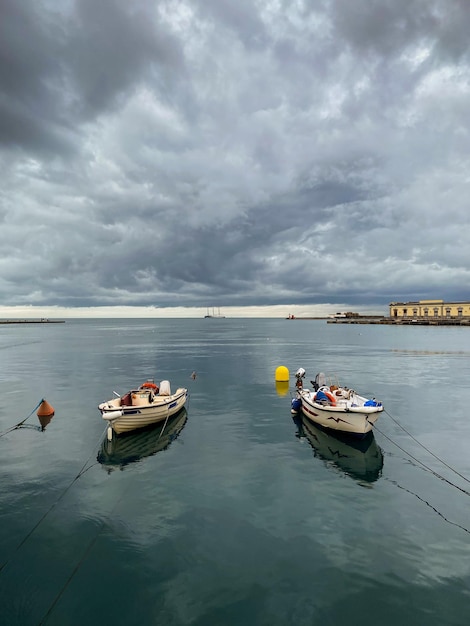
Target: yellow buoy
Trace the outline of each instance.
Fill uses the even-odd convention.
[[[289,371],[287,367],[283,366],[278,366],[275,371],[275,381],[278,382],[284,382],[289,381]]]

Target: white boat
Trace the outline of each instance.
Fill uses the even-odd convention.
[[[166,420],[180,411],[185,405],[189,391],[185,388],[178,388],[175,393],[171,393],[170,383],[166,380],[161,381],[159,386],[149,379],[138,388],[121,395],[115,392],[116,397],[100,404],[98,407],[104,420],[109,421],[108,438],[112,439],[112,432],[119,434],[146,427]]]
[[[356,436],[363,437],[371,431],[380,414],[384,409],[383,405],[374,398],[370,399],[360,395],[354,390],[344,386],[340,386],[336,384],[328,385],[326,376],[322,373],[317,374],[315,381],[311,381],[313,385],[313,389],[304,388],[302,380],[305,375],[305,370],[301,367],[295,375],[297,380],[296,385],[297,389],[296,396],[292,401],[292,413],[300,412],[311,421],[325,428]]]

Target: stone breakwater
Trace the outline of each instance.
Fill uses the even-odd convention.
[[[431,326],[470,326],[470,318],[454,319],[407,319],[399,318],[399,319],[384,317],[356,317],[354,318],[348,318],[328,319],[326,323],[339,324],[370,324],[393,325]]]
[[[39,319],[4,319],[0,320],[0,324],[40,324],[61,323],[65,323],[65,320],[61,320]]]

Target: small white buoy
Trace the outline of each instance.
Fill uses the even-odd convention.
[[[113,431],[111,426],[108,426],[107,433],[107,438],[110,442],[112,440],[113,436]]]

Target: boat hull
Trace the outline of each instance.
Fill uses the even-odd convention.
[[[137,429],[144,428],[165,420],[179,412],[185,406],[188,394],[188,390],[180,387],[174,394],[167,396],[155,396],[153,403],[135,406],[125,406],[117,407],[114,401],[105,402],[98,406],[104,420],[108,421],[109,425],[116,434],[120,434],[130,432]]]
[[[301,411],[303,415],[314,423],[331,430],[349,434],[358,437],[364,437],[373,430],[373,426],[383,410],[383,406],[365,407],[334,406],[324,405],[315,402],[311,393],[307,391],[300,394],[301,406]]]

